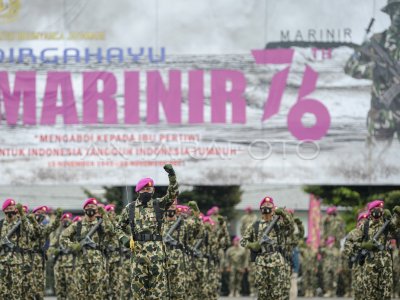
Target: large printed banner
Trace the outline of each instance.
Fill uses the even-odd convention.
[[[106,0],[2,0],[0,4],[0,93],[1,132],[0,159],[1,184],[133,184],[144,175],[154,177],[158,185],[168,183],[162,167],[166,162],[175,165],[182,184],[254,184],[277,183],[309,184],[316,183],[341,184],[394,184],[400,181],[399,141],[400,121],[400,68],[397,63],[398,50],[390,17],[393,7],[385,7],[387,1],[340,0],[323,3],[317,0],[248,1],[212,0],[197,1],[191,0],[119,0],[114,2]]]

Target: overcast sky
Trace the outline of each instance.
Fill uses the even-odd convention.
[[[29,42],[11,43],[5,40],[0,43],[1,48],[13,46],[60,47],[77,45],[83,47],[87,46],[120,47],[136,46],[153,47],[166,46],[169,53],[204,54],[246,53],[251,49],[263,47],[267,41],[279,41],[281,30],[290,30],[293,35],[297,29],[305,32],[309,29],[341,29],[348,28],[352,30],[353,42],[359,43],[363,39],[364,31],[371,17],[375,14],[377,21],[373,31],[381,31],[389,25],[389,18],[380,11],[387,0],[377,0],[374,9],[374,0],[251,0],[93,0],[21,0],[21,9],[18,19],[14,22],[1,25],[1,31],[106,31],[106,42],[73,42],[69,41],[57,42]]]

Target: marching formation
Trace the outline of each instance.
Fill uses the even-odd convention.
[[[94,198],[86,199],[82,206],[85,216],[72,218],[72,214],[56,209],[54,221],[44,224],[49,207],[39,206],[29,213],[28,208],[12,199],[5,200],[2,206],[5,217],[0,223],[0,299],[44,299],[45,272],[48,259],[54,263],[55,288],[57,299],[219,299],[223,274],[229,273],[229,290],[231,296],[239,296],[242,292],[243,281],[248,281],[251,293],[260,299],[293,300],[300,294],[310,297],[322,292],[326,298],[336,295],[340,281],[347,296],[354,295],[355,299],[390,299],[393,292],[393,280],[399,276],[393,259],[394,244],[392,240],[400,231],[400,207],[396,206],[392,212],[384,208],[384,203],[378,199],[369,203],[366,210],[357,217],[357,227],[345,237],[344,221],[338,216],[336,207],[330,207],[322,224],[321,247],[314,250],[304,242],[304,228],[301,220],[294,215],[294,211],[278,207],[273,198],[266,196],[259,204],[260,214],[255,214],[250,207],[241,220],[241,237],[234,237],[232,241],[228,232],[226,219],[220,215],[218,207],[213,207],[204,216],[200,211],[196,202],[190,201],[185,205],[178,205],[179,190],[175,172],[171,165],[164,165],[170,182],[167,191],[163,198],[154,198],[154,181],[150,178],[141,179],[136,186],[137,198],[126,206],[118,216],[112,204],[104,206]],[[399,262],[397,253],[397,269]]]

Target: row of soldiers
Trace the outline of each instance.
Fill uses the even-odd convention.
[[[366,210],[359,213],[357,217],[357,226],[346,235],[344,229],[344,222],[338,215],[335,207],[328,208],[328,216],[324,219],[322,227],[324,231],[321,236],[323,244],[318,250],[313,249],[304,243],[300,243],[301,261],[301,286],[302,294],[307,297],[313,297],[320,293],[327,297],[342,295],[356,299],[391,299],[399,296],[400,288],[399,282],[400,268],[400,261],[397,240],[400,233],[399,226],[399,219],[400,209],[398,205],[393,209],[393,213],[385,209],[383,200],[375,200],[367,204]]]
[[[39,206],[30,213],[19,203],[12,199],[5,200],[2,206],[5,217],[0,224],[1,251],[0,256],[0,299],[44,299],[45,273],[47,257],[54,258],[55,288],[58,299],[217,299],[219,295],[224,254],[230,243],[230,239],[225,218],[220,215],[217,206],[210,209],[205,216],[201,214],[196,202],[190,201],[186,206],[177,204],[178,188],[175,172],[171,165],[167,165],[163,167],[168,174],[169,184],[165,197],[154,198],[154,181],[150,178],[145,178],[139,181],[136,186],[137,198],[126,206],[120,215],[116,215],[114,205],[109,205],[103,208],[95,198],[86,199],[83,204],[84,217],[72,220],[72,215],[57,208],[54,221],[45,225],[43,221],[48,213],[47,206]]]
[[[263,238],[256,230],[259,222],[266,223],[265,227],[272,223],[273,218],[265,216],[276,206],[270,205],[271,209],[263,208],[267,204],[263,201],[260,205],[262,216],[261,222],[249,207],[241,220],[241,231],[243,236],[242,245],[258,252],[261,245],[261,254],[266,253],[271,255],[257,257],[255,262],[245,266],[250,270],[249,277],[249,282],[254,294],[254,284],[258,291],[260,299],[289,299],[288,288],[284,288],[289,281],[289,269],[292,275],[290,299],[294,299],[298,296],[295,278],[299,274],[299,294],[310,298],[321,294],[325,297],[333,297],[337,295],[353,296],[357,299],[388,299],[399,296],[400,260],[396,240],[400,234],[399,225],[400,206],[396,206],[393,210],[393,215],[388,209],[384,209],[384,202],[378,199],[367,204],[366,211],[359,214],[357,218],[357,227],[346,236],[345,223],[338,213],[336,207],[329,207],[321,225],[321,248],[313,249],[301,238],[304,233],[300,220],[295,218],[298,234],[297,243],[293,243],[292,253],[292,257],[287,257],[288,266],[282,265],[279,253],[285,246],[285,228],[290,229],[289,222],[285,225],[285,216],[281,216],[281,226],[275,226],[275,231],[281,231],[275,239],[274,233],[269,233],[268,239],[274,239],[262,245]],[[272,275],[268,271],[281,275],[281,281]],[[295,257],[300,253],[299,262]],[[274,278],[265,282],[268,277]],[[276,209],[279,215],[281,209]]]

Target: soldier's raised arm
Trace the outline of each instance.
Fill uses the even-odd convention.
[[[129,206],[133,204],[131,203],[130,203],[123,209],[117,221],[116,222],[115,229],[115,233],[118,239],[124,246],[128,246],[129,240],[129,236],[131,235],[129,225]]]
[[[62,214],[62,210],[61,208],[57,208],[56,212],[56,216],[55,220],[48,225],[43,228],[41,233],[42,237],[43,238],[47,239],[53,231],[55,231],[60,225],[61,218]]]
[[[164,170],[168,173],[169,183],[169,184],[166,195],[159,199],[160,203],[160,207],[165,208],[167,208],[172,205],[173,202],[179,194],[178,184],[176,178],[175,170],[173,168],[171,164],[167,164],[164,166]]]
[[[75,238],[77,230],[77,226],[78,222],[74,222],[76,223],[73,223],[67,228],[63,231],[60,237],[60,245],[65,248],[71,248],[71,245],[75,243]]]
[[[373,69],[375,65],[374,61],[369,56],[364,53],[373,51],[370,46],[369,42],[367,42],[361,45],[359,49],[356,49],[352,56],[350,57],[346,63],[344,70],[345,73],[357,79],[372,79]]]
[[[28,220],[23,208],[23,207],[19,202],[16,206],[18,212],[20,216],[21,222],[21,227],[22,231],[27,233],[29,235],[33,235],[35,234],[35,230],[32,225]]]
[[[257,238],[255,235],[255,233],[253,224],[247,227],[247,228],[240,242],[241,246],[246,248],[250,248],[248,247],[249,243],[259,242],[256,240]]]

